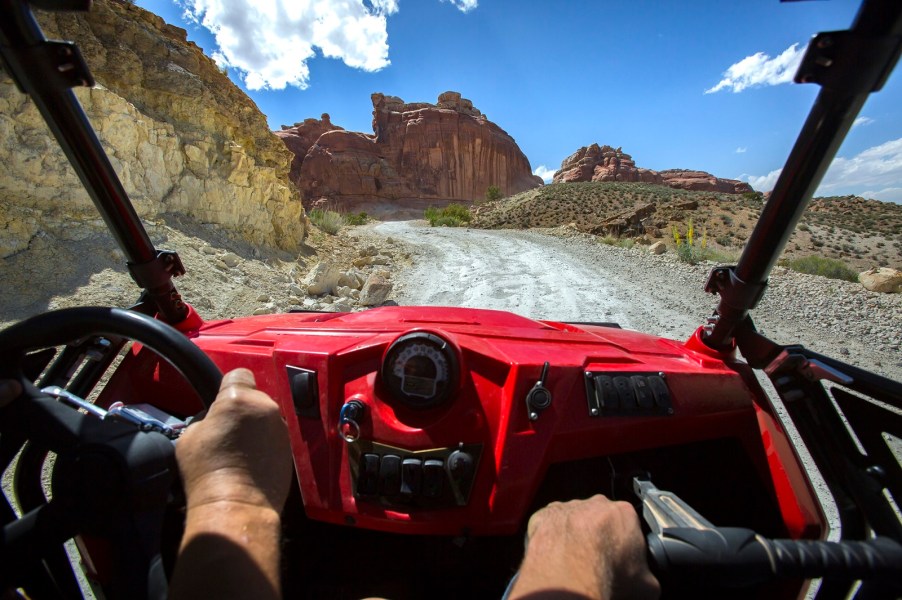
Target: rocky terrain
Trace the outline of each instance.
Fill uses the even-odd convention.
[[[563,161],[559,170],[554,175],[552,183],[594,182],[636,182],[666,185],[675,188],[689,190],[737,194],[754,191],[747,183],[736,180],[718,178],[706,172],[681,169],[672,169],[658,172],[650,169],[637,167],[634,160],[619,147],[615,149],[610,146],[594,143],[587,147],[582,147]]]
[[[761,195],[750,192],[740,194],[691,191],[650,184],[610,182],[582,182],[554,184],[475,207],[473,226],[489,228],[552,228],[565,225],[582,232],[606,236],[608,243],[624,245],[649,245],[660,242],[671,252],[675,248],[674,227],[684,240],[691,221],[697,245],[703,242],[715,257],[728,263],[737,259],[765,204]],[[790,239],[783,256],[787,261],[812,255],[843,261],[857,273],[873,267],[902,268],[902,205],[852,197],[814,199]]]
[[[237,238],[260,246],[298,251],[304,238],[306,223],[298,192],[287,178],[292,155],[268,129],[264,116],[200,48],[186,40],[186,32],[128,2],[120,0],[97,0],[89,13],[42,13],[38,16],[48,37],[76,40],[100,86],[75,90],[141,216],[152,220],[168,213],[187,215],[203,223],[215,224]],[[98,234],[100,222],[90,201],[30,100],[18,91],[5,73],[0,73],[0,256],[6,257],[24,250],[40,236],[52,236],[64,241],[84,240]]]
[[[351,132],[333,125],[326,114],[320,120],[309,119],[276,132],[295,155],[292,165],[292,178],[301,190],[307,207],[322,206],[352,213],[365,212],[371,215],[419,217],[429,205],[444,206],[453,202],[470,202],[483,198],[490,186],[497,186],[503,195],[513,194],[542,185],[542,181],[531,173],[529,162],[512,137],[491,121],[457,92],[444,92],[435,105],[423,102],[406,103],[399,98],[378,93],[373,94],[373,135]]]

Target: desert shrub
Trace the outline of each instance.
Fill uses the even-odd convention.
[[[348,214],[344,216],[344,220],[347,225],[355,226],[360,225],[366,224],[369,218],[366,212],[362,211],[357,214]]]
[[[472,220],[472,216],[467,208],[459,204],[452,204],[440,210],[434,207],[428,207],[424,212],[424,216],[431,226],[443,226],[458,227],[470,222]]]
[[[335,211],[319,209],[313,209],[308,214],[310,221],[318,228],[327,233],[334,235],[339,231],[345,222],[344,217],[339,213]]]
[[[676,225],[672,226],[672,233],[676,246],[676,254],[681,261],[691,264],[695,264],[703,260],[707,260],[710,253],[707,247],[707,239],[706,230],[704,230],[700,241],[696,238],[694,225],[691,219],[688,222],[687,232],[684,239]]]
[[[821,256],[814,255],[796,259],[790,260],[788,266],[791,269],[800,272],[835,279],[857,282],[858,278],[857,273],[840,260],[828,258]]]
[[[488,187],[485,193],[485,198],[490,201],[498,200],[502,198],[502,192],[498,186],[493,185]]]

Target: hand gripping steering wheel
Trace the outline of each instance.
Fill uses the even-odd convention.
[[[178,370],[194,388],[207,408],[217,395],[222,376],[217,366],[190,340],[169,325],[142,314],[117,308],[86,307],[57,310],[27,319],[0,332],[0,378],[19,380],[25,392],[0,411],[0,455],[4,469],[25,442],[57,454],[52,480],[52,499],[16,518],[8,503],[0,507],[4,514],[3,537],[0,541],[0,589],[32,585],[47,591],[47,555],[62,553],[62,542],[80,533],[107,540],[114,563],[112,580],[103,589],[112,597],[166,597],[166,581],[160,560],[161,530],[168,499],[178,477],[173,442],[161,433],[143,430],[132,424],[101,419],[66,406],[36,389],[23,372],[27,355],[32,350],[61,346],[86,338],[101,336],[136,341],[152,350]]]

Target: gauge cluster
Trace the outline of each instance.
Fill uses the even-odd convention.
[[[417,331],[402,335],[389,345],[382,362],[381,379],[388,392],[389,399],[411,409],[428,409],[443,405],[451,400],[458,390],[460,367],[459,351],[446,340],[438,335],[423,331]]]

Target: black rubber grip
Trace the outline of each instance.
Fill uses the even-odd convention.
[[[854,580],[902,580],[902,545],[888,538],[879,538],[867,541],[826,542],[822,541],[771,540],[759,536],[752,530],[737,528],[694,529],[690,528],[666,528],[662,534],[648,534],[649,561],[653,571],[663,579],[691,580],[715,586],[742,587],[778,578],[813,578],[826,576]]]
[[[777,540],[761,539],[762,543],[770,547],[774,558],[775,576],[810,578],[838,574],[851,579],[868,579],[893,577],[902,579],[902,546],[887,538],[878,538],[868,541],[849,541],[837,542],[815,541]]]

